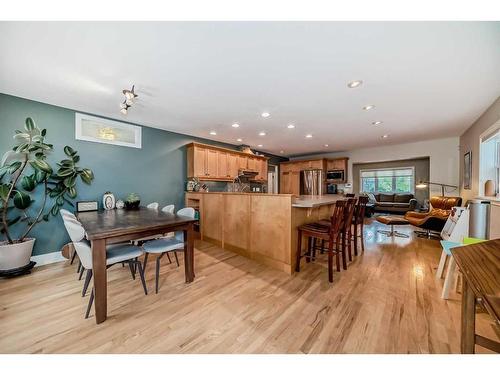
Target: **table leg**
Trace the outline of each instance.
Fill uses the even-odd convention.
[[[93,276],[95,303],[94,301],[96,323],[98,324],[104,322],[107,316],[107,282],[106,259],[106,243],[105,239],[101,239],[97,240],[93,240],[91,245],[92,247],[92,258]]]
[[[475,306],[476,302],[474,293],[468,284],[465,278],[463,278],[463,287],[461,321],[461,354],[474,354],[475,350]]]
[[[184,230],[184,236],[186,239],[184,246],[185,272],[185,278],[187,284],[193,281],[195,276],[194,273],[194,234],[193,225],[194,224],[190,223],[187,230]]]

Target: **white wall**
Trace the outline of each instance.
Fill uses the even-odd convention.
[[[304,156],[292,158],[294,160],[307,159],[319,157],[349,157],[348,170],[348,181],[352,183],[352,163],[378,162],[423,157],[430,157],[430,181],[459,186],[459,137],[452,137],[394,145],[366,148],[342,152],[329,153],[311,156]],[[437,186],[431,186],[430,195],[441,195],[441,188]],[[454,195],[459,196],[459,189],[452,191],[447,190],[447,195]]]

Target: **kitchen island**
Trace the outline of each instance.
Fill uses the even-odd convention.
[[[290,194],[275,194],[224,192],[187,192],[185,198],[186,206],[197,208],[200,213],[200,235],[202,240],[207,241],[244,256],[282,271],[292,274],[295,268],[295,255],[297,243],[297,227],[303,224],[329,218],[336,201],[345,197],[338,195],[308,196],[297,196]]]

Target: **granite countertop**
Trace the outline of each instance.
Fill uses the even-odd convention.
[[[324,205],[328,205],[332,204],[338,200],[345,199],[344,195],[334,194],[327,194],[329,195],[310,196],[302,195],[297,197],[292,203],[292,207],[299,208],[311,208],[318,207]]]

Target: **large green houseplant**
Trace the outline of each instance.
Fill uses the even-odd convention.
[[[94,177],[90,169],[77,167],[80,159],[75,150],[68,146],[63,147],[67,158],[59,162],[56,170],[47,162],[47,156],[53,149],[53,145],[45,143],[46,129],[39,129],[31,118],[26,118],[24,130],[16,130],[13,138],[16,144],[13,148],[5,153],[0,164],[0,239],[0,271],[4,272],[23,268],[29,264],[35,239],[27,237],[37,224],[43,221],[48,221],[51,215],[56,216],[62,206],[66,203],[73,207],[71,200],[77,197],[76,183],[78,176],[85,184],[91,184]],[[44,189],[37,194],[38,203],[33,198],[39,187]]]

